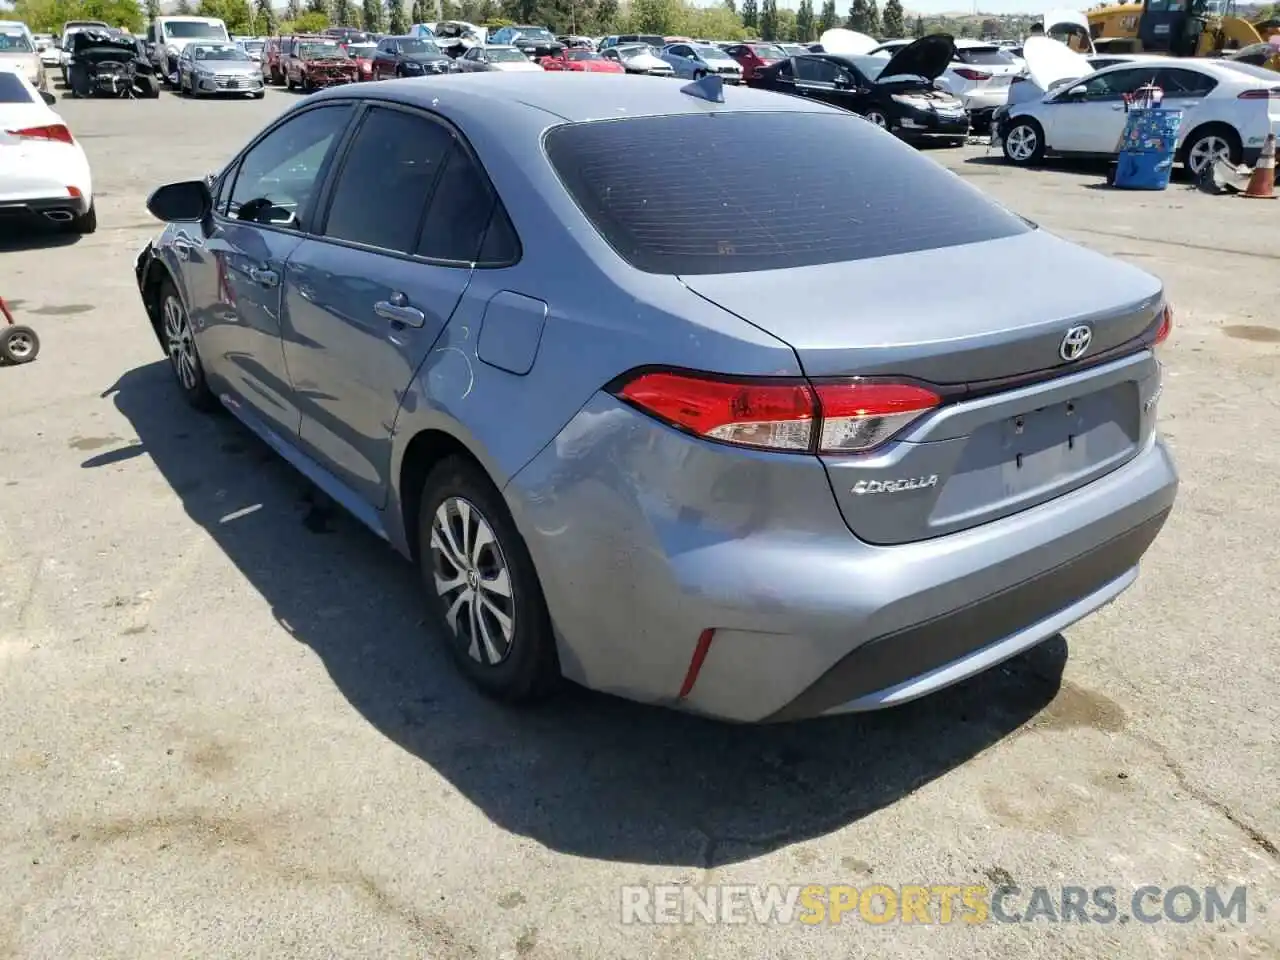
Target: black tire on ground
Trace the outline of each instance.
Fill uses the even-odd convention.
[[[1009,162],[1019,166],[1036,166],[1043,161],[1045,154],[1044,130],[1036,120],[1024,116],[1008,121],[1002,140],[1002,149],[1006,158]],[[1023,150],[1020,145],[1031,144],[1030,152]]]
[[[706,72],[702,70],[696,70],[693,75],[693,80],[697,81],[702,79],[707,76]]]
[[[89,208],[85,213],[76,216],[66,225],[71,233],[83,235],[93,234],[97,228],[96,205],[91,201]]]
[[[217,399],[208,387],[206,378],[185,307],[171,279],[166,276],[161,282],[158,294],[159,330],[177,385],[187,402],[196,409],[207,412],[217,410],[219,405]],[[186,354],[191,364],[186,369],[185,380],[183,366],[175,341],[182,341],[183,346],[190,351]],[[177,311],[172,318],[166,313],[171,309]]]
[[[141,98],[151,99],[159,97],[160,89],[158,80],[150,76],[140,76],[135,79],[135,84],[141,93]]]
[[[418,520],[419,563],[430,622],[440,633],[454,661],[473,684],[490,696],[512,703],[532,701],[553,692],[561,676],[550,619],[534,564],[498,489],[475,462],[457,454],[443,460],[432,469],[423,483]],[[494,602],[505,607],[512,620],[512,640],[499,661],[494,663],[477,638],[474,644],[479,660],[468,651],[473,647],[471,605],[458,606],[456,593],[443,598],[436,586],[437,573],[447,580],[466,575],[466,590],[477,590],[496,569],[505,569],[510,587],[508,601],[492,591],[484,595],[490,599],[478,607],[491,629],[501,630],[501,622],[490,613]],[[486,522],[494,538],[491,546],[470,553],[479,560],[472,575],[452,567],[442,552],[432,548],[432,529],[442,505],[460,499],[466,502],[469,514]],[[450,627],[448,618],[449,604],[454,604],[457,632]]]
[[[265,96],[265,90],[261,90],[256,92],[252,94],[253,98],[258,99],[263,99]]]
[[[295,89],[295,83],[292,78],[286,75],[286,88],[291,91]]]
[[[7,363],[16,364],[28,363],[36,359],[40,348],[40,342],[38,336],[32,328],[22,325],[0,326],[0,359]]]

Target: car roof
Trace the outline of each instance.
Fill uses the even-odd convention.
[[[435,110],[464,120],[472,111],[492,118],[543,113],[571,123],[644,116],[705,114],[709,112],[842,112],[832,107],[781,94],[730,85],[723,85],[724,104],[713,102],[682,92],[686,84],[675,82],[641,82],[608,74],[565,74],[553,72],[512,75],[494,72],[399,80],[331,88],[312,95],[307,102],[333,98],[382,99]]]

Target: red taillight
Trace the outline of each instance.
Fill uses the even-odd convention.
[[[59,142],[67,144],[73,144],[74,140],[68,128],[62,124],[50,125],[7,131],[12,135],[25,139]]]
[[[1173,322],[1173,311],[1171,306],[1166,305],[1163,312],[1160,323],[1152,346],[1158,346],[1166,341],[1171,333]]]
[[[804,380],[787,378],[747,379],[664,371],[639,373],[615,391],[619,397],[660,420],[695,435],[730,444],[785,452],[862,453],[878,446],[942,401],[939,396],[926,388],[910,384],[869,380],[810,383]]]
[[[974,81],[986,81],[991,79],[992,75],[986,72],[965,68],[954,68],[954,72],[958,75],[967,80]]]
[[[1258,99],[1263,100],[1276,99],[1280,99],[1280,87],[1273,87],[1271,88],[1251,89],[1243,92],[1238,95],[1238,99],[1253,100]]]

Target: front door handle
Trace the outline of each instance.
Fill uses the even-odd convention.
[[[405,294],[397,293],[392,295],[390,300],[379,301],[374,304],[374,310],[377,315],[391,322],[410,327],[421,328],[425,323],[425,315],[423,311],[409,305]]]
[[[251,267],[248,272],[251,280],[268,288],[277,286],[279,282],[279,275],[274,271],[267,269],[255,267]]]

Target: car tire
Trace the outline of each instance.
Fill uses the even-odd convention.
[[[485,694],[513,703],[535,700],[552,692],[561,676],[550,619],[534,563],[499,490],[476,463],[463,455],[446,457],[431,470],[423,483],[418,520],[419,564],[431,622],[439,630],[453,659],[467,678]]]
[[[1027,167],[1038,165],[1043,161],[1045,154],[1044,132],[1039,123],[1032,118],[1014,118],[1008,122],[1002,141],[1002,147],[1006,160],[1015,165]]]
[[[875,109],[870,109],[863,115],[866,120],[883,129],[888,130],[890,126],[887,115],[882,111]]]
[[[698,81],[704,79],[707,75],[706,71],[702,70],[696,70],[693,74],[693,80]]]
[[[0,359],[7,363],[17,365],[28,363],[36,359],[40,349],[39,337],[32,328],[24,325],[0,326]]]
[[[263,99],[265,96],[265,89],[260,91],[254,92],[252,95],[254,99]]]
[[[211,411],[217,408],[217,399],[209,389],[186,309],[171,279],[167,277],[161,283],[159,293],[159,332],[176,381],[187,402],[197,410]]]
[[[88,235],[96,232],[97,226],[96,206],[92,200],[87,211],[73,218],[68,225],[70,232],[80,235]]]
[[[1238,134],[1231,128],[1223,124],[1207,124],[1194,130],[1185,138],[1181,158],[1182,162],[1190,174],[1195,178],[1203,171],[1205,159],[1224,159],[1233,166],[1240,164],[1242,157],[1242,145]]]
[[[287,90],[292,91],[295,89],[295,83],[293,79],[286,74],[285,84]]]

